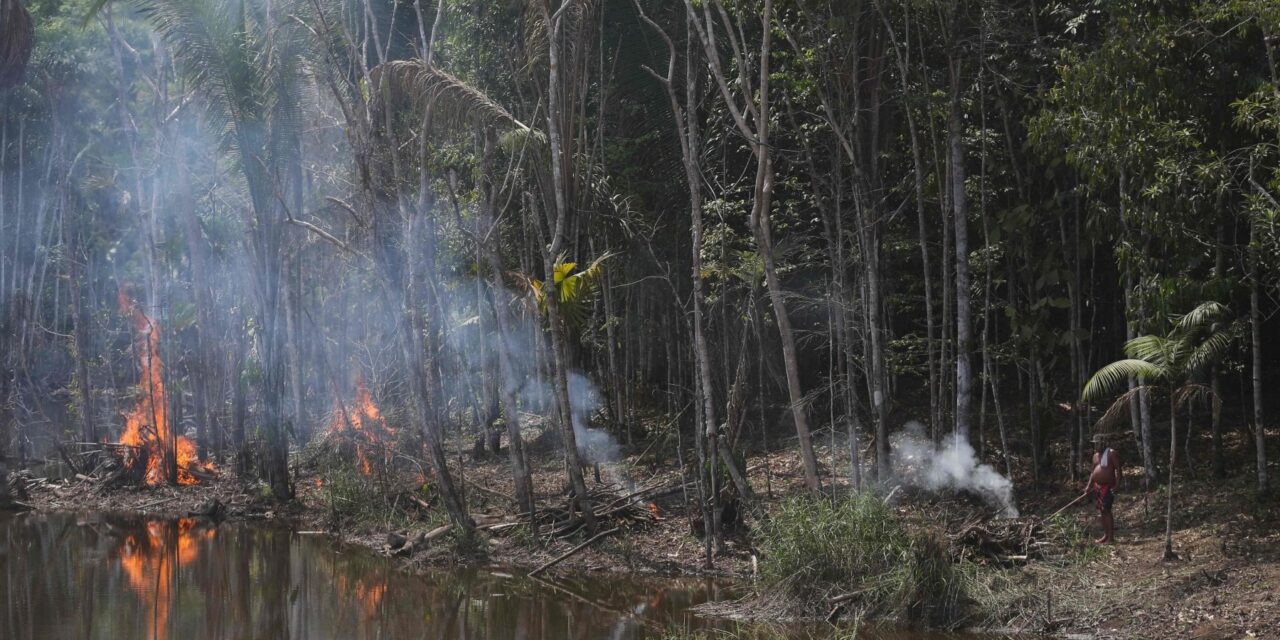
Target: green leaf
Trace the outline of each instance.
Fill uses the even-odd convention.
[[[1107,365],[1097,371],[1085,385],[1081,398],[1081,402],[1091,402],[1109,393],[1113,393],[1126,386],[1130,378],[1143,379],[1151,381],[1158,381],[1166,379],[1168,372],[1166,368],[1143,360],[1135,359],[1125,359]]]

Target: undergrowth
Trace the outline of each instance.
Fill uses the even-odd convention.
[[[955,569],[944,548],[931,538],[909,535],[893,511],[874,495],[866,494],[835,502],[802,498],[783,502],[763,527],[760,546],[762,554],[761,576],[765,585],[790,595],[807,613],[824,614],[830,597],[851,596],[847,606],[861,616],[916,622],[936,626],[951,626],[961,620],[967,601],[964,577]]]
[[[375,526],[389,531],[404,529],[416,522],[415,518],[393,500],[382,483],[363,475],[359,469],[335,456],[330,456],[322,464],[320,496],[334,527],[355,526]]]
[[[1049,540],[1056,547],[1060,550],[1060,555],[1056,556],[1057,563],[1064,565],[1085,564],[1105,556],[1105,552],[1102,547],[1094,543],[1091,535],[1086,526],[1076,519],[1065,516],[1059,515],[1044,521]]]

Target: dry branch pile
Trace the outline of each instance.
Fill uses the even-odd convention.
[[[681,490],[683,486],[678,485],[653,487],[625,493],[603,488],[594,489],[590,495],[599,532],[585,543],[579,545],[556,561],[563,560],[598,539],[627,528],[662,520],[661,512],[653,501]],[[567,505],[561,507],[541,506],[532,519],[540,536],[550,540],[566,538],[581,531],[586,524],[580,512]],[[448,534],[453,530],[453,524],[447,524],[428,531],[388,533],[383,549],[384,554],[406,556],[426,548],[431,542]],[[528,513],[509,517],[488,514],[471,514],[476,529],[494,536],[501,536],[532,522]],[[510,497],[485,487],[485,491],[514,502]],[[413,501],[426,511],[432,507],[415,497]]]
[[[1051,541],[1043,519],[1034,516],[1018,518],[983,520],[979,519],[969,520],[949,534],[952,555],[958,559],[980,562],[1016,563],[1051,556],[1057,553],[1056,544]]]
[[[653,487],[625,493],[601,488],[594,489],[588,497],[594,506],[593,513],[600,529],[627,527],[662,519],[659,510],[652,501],[680,490],[679,484],[668,487]],[[553,538],[568,537],[582,528],[585,522],[577,511],[567,505],[563,507],[542,507],[535,516],[540,531],[546,532]]]

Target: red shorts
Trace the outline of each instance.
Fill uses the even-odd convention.
[[[1113,485],[1097,483],[1092,492],[1097,510],[1101,513],[1109,512],[1113,505],[1115,494],[1115,488]]]

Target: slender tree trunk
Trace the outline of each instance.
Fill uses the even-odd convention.
[[[1173,391],[1170,389],[1170,452],[1169,457],[1168,480],[1166,491],[1166,525],[1164,559],[1169,560],[1178,559],[1172,548],[1172,524],[1173,512],[1172,501],[1174,485],[1174,476],[1176,464],[1177,436],[1176,426],[1177,420],[1177,408]]]
[[[1260,268],[1255,257],[1254,275],[1251,283],[1250,300],[1251,345],[1252,357],[1252,390],[1257,479],[1258,491],[1266,491],[1268,487],[1267,456],[1266,452],[1263,377],[1262,325],[1263,321],[1260,305]]]
[[[515,488],[515,496],[521,511],[529,514],[532,522],[535,505],[531,477],[524,450],[517,397],[520,382],[514,369],[509,341],[511,331],[507,315],[511,302],[511,297],[502,280],[503,267],[498,250],[500,238],[494,218],[494,209],[497,195],[492,174],[493,135],[486,135],[481,165],[482,192],[481,197],[481,212],[485,226],[484,235],[477,239],[487,264],[494,305],[494,314],[498,343],[496,349],[500,375],[501,405],[508,435],[508,451]]]
[[[964,441],[968,441],[972,416],[972,382],[973,376],[971,368],[972,333],[970,289],[967,197],[965,191],[965,179],[963,133],[960,111],[960,83],[961,65],[958,60],[952,60],[952,99],[949,128],[950,166],[955,237],[956,331],[956,396],[955,435]]]
[[[554,204],[554,219],[550,221],[548,244],[543,246],[543,260],[547,283],[545,295],[549,331],[551,335],[553,390],[557,402],[565,448],[566,467],[573,491],[588,530],[594,533],[597,527],[592,506],[583,475],[583,460],[577,445],[573,425],[573,415],[567,380],[569,361],[556,284],[553,277],[556,261],[564,246],[568,214],[568,171],[566,167],[566,151],[561,127],[567,116],[562,94],[565,90],[561,77],[561,50],[564,19],[560,13],[553,17],[547,3],[542,3],[541,8],[548,49],[548,83],[546,88],[548,136],[551,157],[552,193]],[[537,215],[536,211],[530,211],[529,215]]]
[[[232,390],[232,447],[236,456],[236,464],[237,472],[242,475],[247,471],[246,465],[247,459],[246,443],[247,397],[248,390],[244,377],[248,343],[247,328],[242,318],[239,322],[236,354],[230,371]]]
[[[183,224],[197,314],[197,321],[195,329],[196,349],[193,360],[193,390],[197,427],[197,453],[200,460],[207,460],[210,429],[213,425],[212,397],[211,390],[214,386],[212,379],[216,369],[213,358],[214,315],[207,269],[207,258],[201,230],[191,189],[189,172],[185,163],[181,163],[179,170]]]
[[[769,89],[771,44],[775,24],[772,0],[766,0],[760,14],[762,26],[760,53],[758,57],[759,73],[755,90],[749,89],[750,81],[740,50],[734,54],[739,68],[739,76],[734,84],[743,95],[736,97],[720,62],[722,52],[716,43],[713,6],[731,34],[736,30],[719,1],[710,0],[702,4],[701,16],[691,0],[685,0],[686,13],[695,29],[722,98],[729,107],[739,131],[750,141],[756,167],[752,205],[749,222],[764,269],[765,280],[778,327],[791,410],[799,442],[806,486],[811,493],[819,493],[821,488],[800,376],[793,328],[786,308],[783,289],[777,272],[770,227],[770,216],[774,176],[769,131],[771,114]],[[745,112],[739,109],[740,98],[750,103]]]
[[[89,260],[88,254],[77,240],[73,245],[72,254],[70,258],[71,272],[71,280],[70,285],[74,317],[74,337],[79,409],[81,425],[81,437],[84,442],[97,442],[98,438],[94,417],[94,406],[90,376],[89,359],[92,346],[90,331],[91,316],[85,294],[86,286],[84,268],[80,262]],[[79,237],[81,231],[77,230],[72,233]]]
[[[1223,455],[1222,429],[1221,418],[1221,385],[1220,366],[1215,362],[1211,367],[1210,380],[1212,395],[1210,402],[1213,449],[1212,456],[1215,477],[1220,479],[1226,476],[1225,462]],[[1225,260],[1226,226],[1220,218],[1217,227],[1217,239],[1215,251],[1214,279],[1220,282],[1224,281],[1226,264]],[[1218,210],[1223,210],[1223,195],[1218,197]]]

